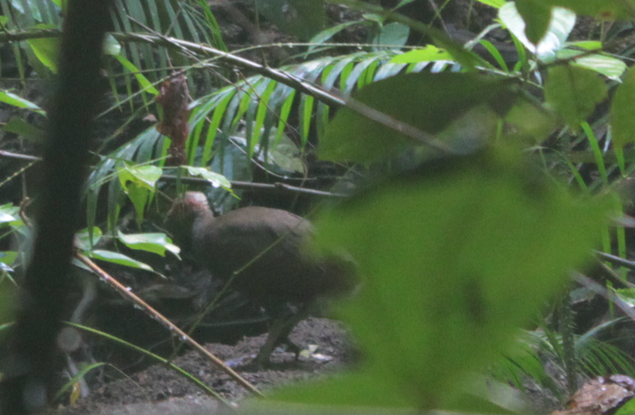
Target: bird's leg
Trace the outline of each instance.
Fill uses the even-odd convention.
[[[261,348],[255,360],[255,362],[259,370],[265,367],[269,361],[270,356],[275,348],[275,346],[279,343],[280,335],[284,332],[285,326],[285,320],[279,317],[275,318],[268,332],[268,335],[265,344]]]
[[[260,350],[255,360],[258,368],[263,368],[268,363],[271,354],[277,345],[282,343],[288,346],[289,349],[294,352],[296,362],[303,348],[289,340],[289,336],[294,327],[302,320],[309,316],[311,305],[303,305],[297,312],[286,318],[280,317],[275,318],[268,333],[267,340]]]
[[[279,343],[284,343],[295,355],[295,360],[297,361],[302,350],[302,347],[293,342],[289,338],[289,336],[294,327],[301,321],[307,318],[312,308],[311,305],[303,305],[296,313],[286,320],[284,324],[283,329],[280,334],[280,338]]]

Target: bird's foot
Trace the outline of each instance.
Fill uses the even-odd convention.
[[[285,345],[287,351],[294,353],[296,363],[299,359],[300,355],[304,348],[300,346],[290,340],[290,339],[286,338],[280,342]]]

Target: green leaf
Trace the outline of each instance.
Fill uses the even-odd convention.
[[[527,39],[535,45],[537,45],[546,34],[551,20],[551,7],[540,0],[516,0],[515,3],[508,3],[510,4],[514,4],[518,12],[523,19],[526,25],[525,32]]]
[[[615,413],[615,415],[631,415],[635,414],[635,401],[631,396],[630,399],[618,409]]]
[[[122,168],[117,171],[121,185],[124,191],[133,203],[137,214],[137,220],[139,224],[143,221],[145,207],[155,189],[156,183],[162,174],[162,169],[152,165],[130,166],[126,165],[126,167]]]
[[[57,59],[58,59],[61,42],[61,38],[40,38],[38,39],[30,39],[26,40],[27,43],[31,48],[37,58],[40,62],[55,74],[57,73]],[[47,25],[41,24],[34,27],[40,29],[56,29],[56,25]]]
[[[154,95],[158,95],[159,92],[154,86],[141,72],[135,65],[123,56],[118,54],[113,54],[114,57],[129,71],[133,74],[141,86],[143,90]]]
[[[104,40],[104,51],[103,53],[107,55],[118,55],[121,51],[121,45],[111,34],[107,34]]]
[[[85,251],[90,251],[99,241],[101,239],[102,233],[101,229],[97,227],[92,227],[92,238],[88,229],[84,229],[76,232],[75,237],[75,242],[77,247]]]
[[[354,298],[341,312],[363,349],[365,366],[360,370],[366,377],[358,377],[354,403],[396,405],[402,402],[422,412],[452,403],[463,382],[501,356],[515,341],[519,328],[530,321],[544,301],[566,286],[569,271],[589,260],[591,250],[599,241],[607,220],[610,203],[574,200],[562,186],[557,186],[520,159],[517,154],[490,149],[468,156],[440,159],[391,180],[344,203],[321,217],[316,223],[316,239],[321,248],[343,247],[353,257],[364,280]],[[329,390],[327,384],[317,392],[305,391],[301,397],[315,401],[326,396],[339,398],[336,404],[345,401],[348,390],[339,381]]]
[[[0,102],[20,108],[28,109],[42,115],[46,116],[46,112],[39,107],[39,106],[32,102],[22,98],[12,93],[5,91],[0,91]]]
[[[611,105],[610,115],[610,119],[612,131],[612,138],[615,145],[621,147],[627,144],[635,141],[635,117],[632,115],[635,114],[635,100],[632,98],[635,97],[635,69],[631,68],[624,75],[622,84],[617,86]]]
[[[549,69],[545,87],[545,96],[547,101],[558,113],[566,123],[575,129],[592,113],[598,103],[607,97],[607,88],[604,81],[596,72],[576,66],[560,65]]]
[[[190,175],[195,176],[199,176],[209,181],[212,186],[216,188],[220,187],[231,192],[231,183],[224,175],[210,171],[209,169],[203,167],[181,166],[187,169]]]
[[[155,190],[156,183],[162,174],[162,169],[152,165],[143,165],[141,166],[127,166],[118,170],[118,173],[122,187],[126,188],[128,182],[132,182],[149,190]]]
[[[150,266],[142,262],[133,259],[125,255],[118,253],[110,251],[102,250],[94,250],[86,253],[88,257],[113,263],[133,268],[154,272],[157,273]]]
[[[498,9],[508,3],[507,2],[506,0],[505,0],[477,0],[481,3]]]
[[[461,118],[471,109],[480,105],[492,108],[496,113],[504,115],[511,106],[515,96],[509,87],[511,81],[502,77],[486,76],[474,73],[420,73],[395,76],[369,85],[352,95],[356,100],[394,119],[429,134],[438,134],[449,126],[452,122]],[[345,107],[339,110],[328,126],[318,149],[320,157],[337,161],[350,161],[367,162],[393,155],[417,143],[411,138]]]
[[[440,49],[433,45],[429,45],[419,49],[418,49],[396,56],[390,60],[390,63],[407,63],[430,62],[444,60],[453,60],[453,58],[445,49]]]
[[[573,61],[574,65],[590,69],[603,75],[612,80],[618,81],[628,67],[626,65],[622,60],[609,56],[597,54],[593,54],[583,56]],[[569,49],[564,49],[557,52],[557,59],[569,59],[583,53],[584,52],[580,51]]]
[[[7,226],[7,225],[16,230],[26,237],[30,235],[29,229],[24,224],[20,216],[20,208],[11,204],[0,205],[0,227]]]
[[[171,252],[178,257],[180,252],[180,248],[172,243],[172,240],[163,233],[124,234],[118,231],[118,237],[121,242],[131,249],[140,250],[155,253],[164,257],[166,250]]]
[[[529,7],[537,7],[539,11],[527,11],[529,17],[536,20],[531,22],[533,26],[531,35],[535,37],[539,31],[543,30],[542,26],[546,17],[548,26],[542,33],[544,35],[539,38],[539,42],[532,41],[526,33],[526,23],[519,13],[514,2],[507,3],[499,9],[498,17],[502,22],[523,45],[540,59],[544,61],[552,61],[555,57],[557,51],[563,48],[567,38],[575,24],[576,18],[575,14],[568,10],[560,8],[555,8],[551,10],[549,16],[545,17],[543,7],[546,7],[538,0],[528,0],[530,3],[523,5]]]
[[[11,132],[19,135],[24,138],[36,143],[43,143],[46,136],[45,132],[31,124],[27,122],[23,119],[19,117],[12,117],[1,129],[6,132]]]
[[[0,211],[0,223],[6,223],[14,221],[15,219],[14,217],[5,213]]]

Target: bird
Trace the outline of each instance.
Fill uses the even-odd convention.
[[[315,304],[323,298],[329,298],[352,292],[357,284],[352,260],[341,255],[317,256],[307,254],[306,249],[314,234],[313,226],[308,220],[284,210],[256,206],[240,208],[216,217],[210,208],[205,193],[188,191],[181,197],[176,199],[167,215],[166,226],[182,249],[193,253],[199,262],[209,270],[212,276],[219,279],[265,310],[272,320],[265,343],[261,348],[254,361],[260,369],[270,364],[270,356],[277,345],[285,344],[295,352],[297,360],[301,348],[290,341],[288,337],[293,328],[310,313]],[[290,305],[296,306],[296,313],[291,312]]]

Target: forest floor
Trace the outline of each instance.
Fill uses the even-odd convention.
[[[210,352],[226,362],[239,363],[234,369],[257,388],[265,393],[288,384],[323,378],[341,371],[355,359],[351,341],[341,323],[332,320],[317,318],[310,318],[297,325],[290,338],[299,345],[316,350],[308,356],[303,355],[296,362],[293,354],[277,349],[273,354],[271,368],[261,371],[256,371],[248,365],[266,339],[266,334],[256,337],[245,337],[235,345],[209,344],[205,346]],[[117,381],[95,386],[88,397],[79,399],[75,404],[50,412],[59,415],[92,414],[112,414],[159,415],[165,413],[191,414],[198,413],[222,413],[228,409],[202,390],[197,385],[161,364],[157,364]],[[174,360],[175,364],[201,380],[233,405],[240,407],[242,400],[249,397],[249,393],[223,372],[216,368],[196,351],[189,351]]]

